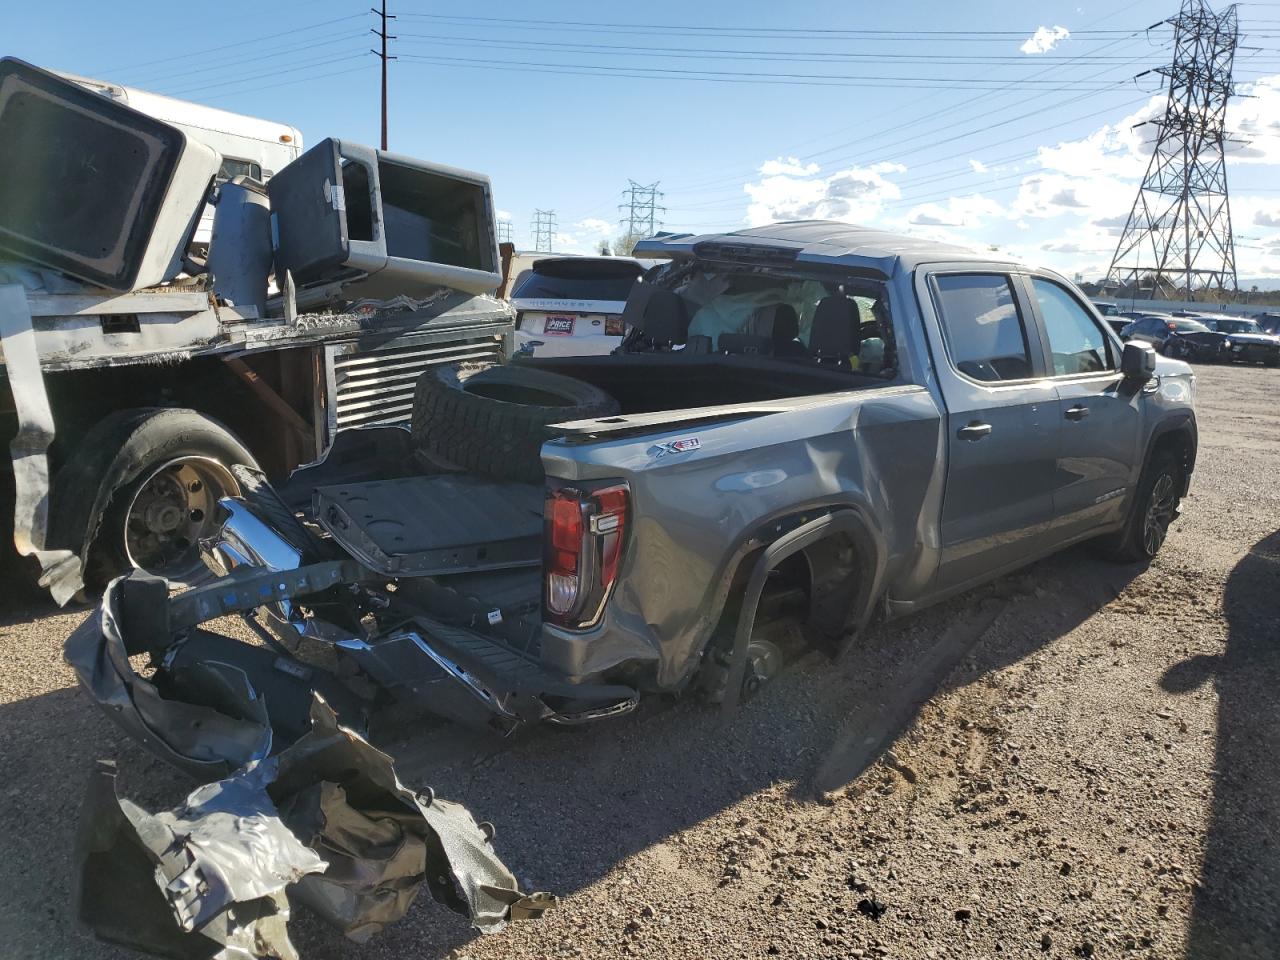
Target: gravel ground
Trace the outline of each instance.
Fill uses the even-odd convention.
[[[647,703],[638,716],[583,731],[538,730],[509,743],[449,738],[414,719],[389,743],[406,782],[426,783],[498,824],[498,849],[527,887],[559,893],[562,905],[542,920],[482,939],[422,896],[406,919],[364,947],[348,943],[305,914],[294,920],[294,938],[306,958],[758,957],[1275,957],[1280,955],[1280,790],[1280,487],[1280,370],[1199,368],[1201,452],[1192,495],[1159,560],[1147,570],[1110,566],[1080,548],[909,620],[872,630],[837,663],[812,655],[789,669],[725,727],[711,708],[693,701]],[[125,793],[152,808],[175,801],[187,785],[120,735],[76,687],[59,657],[60,642],[84,615],[10,603],[0,622],[8,668],[0,677],[0,820],[8,826],[0,854],[0,956],[86,959],[123,956],[76,933],[69,912],[69,854],[80,793],[94,758],[119,757]]]

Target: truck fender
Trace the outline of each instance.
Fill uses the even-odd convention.
[[[830,632],[835,617],[839,619],[838,631],[849,625],[856,630],[864,627],[870,617],[883,575],[885,551],[883,540],[855,507],[843,507],[807,522],[784,534],[765,547],[756,560],[750,573],[735,631],[722,710],[724,716],[731,714],[737,707],[746,664],[748,648],[759,603],[769,572],[789,557],[799,552],[833,546],[836,535],[848,535],[858,555],[858,563],[842,580],[853,578],[853,589],[846,591],[829,590],[827,598],[821,599],[815,596],[811,610],[828,621],[825,625]],[[818,581],[814,576],[816,594]]]
[[[1149,462],[1158,445],[1169,440],[1176,433],[1185,434],[1186,440],[1182,496],[1187,494],[1197,454],[1198,436],[1195,418],[1190,412],[1184,412],[1166,418],[1155,425],[1148,439],[1140,470]]]

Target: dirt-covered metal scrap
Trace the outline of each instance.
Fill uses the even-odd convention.
[[[156,754],[201,780],[220,779],[196,789],[178,809],[153,815],[115,794],[114,770],[98,767],[84,802],[76,856],[76,913],[99,938],[167,957],[242,960],[296,957],[287,933],[288,893],[354,940],[364,941],[404,915],[425,883],[433,899],[466,916],[482,933],[501,930],[509,920],[536,917],[556,902],[547,894],[525,894],[494,851],[492,826],[478,822],[465,807],[401,784],[390,758],[340,721],[338,712],[311,686],[308,729],[291,731],[295,706],[282,712],[269,701],[295,696],[294,688],[265,687],[273,652],[243,645],[267,658],[260,671],[252,661],[218,662],[219,636],[160,617],[146,627],[164,601],[155,594],[160,583],[136,577],[111,585],[100,608],[68,640],[66,654],[85,688],[124,729]],[[151,679],[134,670],[129,657],[147,651],[161,667]],[[131,600],[124,584],[139,588]]]

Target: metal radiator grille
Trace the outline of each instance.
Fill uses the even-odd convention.
[[[357,351],[353,343],[349,348],[354,352],[337,354],[333,359],[334,391],[337,428],[408,423],[411,417],[415,382],[422,372],[430,367],[463,361],[499,359],[502,341],[500,337],[487,336],[466,342],[428,343],[407,346],[397,345]]]

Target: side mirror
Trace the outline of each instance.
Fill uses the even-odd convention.
[[[1156,366],[1156,354],[1152,346],[1146,342],[1136,341],[1129,341],[1124,344],[1121,360],[1121,373],[1126,381],[1136,384],[1143,384],[1154,378]]]

